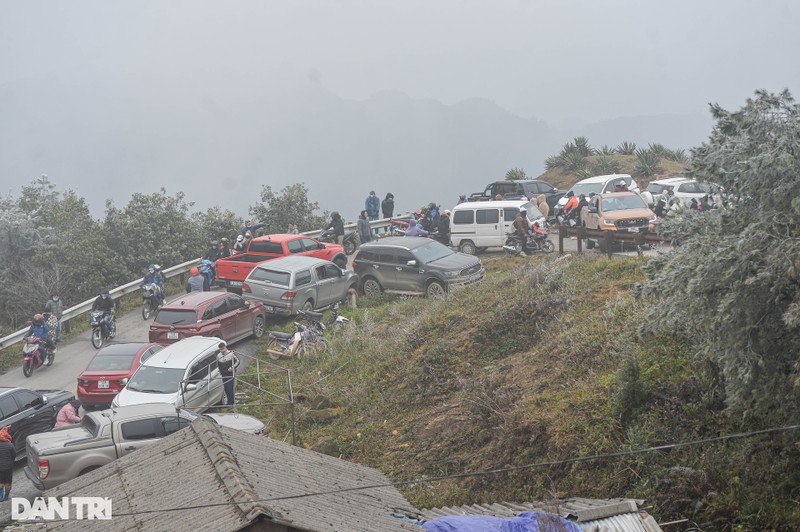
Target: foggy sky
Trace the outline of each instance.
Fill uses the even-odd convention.
[[[69,1],[0,0],[0,95],[15,95],[0,102],[0,118],[24,116],[41,129],[0,123],[0,136],[14,140],[15,153],[0,152],[0,192],[15,191],[43,172],[62,187],[68,184],[90,200],[94,209],[103,208],[97,185],[112,163],[125,176],[135,167],[141,192],[153,192],[163,183],[171,193],[192,183],[186,167],[167,156],[144,161],[126,154],[123,146],[103,146],[105,163],[96,162],[89,146],[70,145],[70,152],[39,157],[60,139],[42,140],[53,125],[36,114],[49,86],[57,86],[68,100],[56,102],[65,111],[84,109],[70,119],[104,121],[96,138],[101,138],[110,123],[126,133],[127,143],[174,144],[174,158],[198,158],[193,175],[213,179],[202,172],[210,167],[220,176],[230,164],[207,156],[215,144],[195,144],[183,130],[177,140],[170,133],[181,125],[200,128],[211,123],[195,117],[204,112],[224,120],[231,108],[281,108],[280,100],[315,87],[334,97],[360,102],[386,90],[451,106],[472,98],[485,98],[513,114],[573,132],[585,124],[622,117],[661,115],[707,115],[708,101],[737,109],[758,87],[774,91],[789,88],[798,97],[800,65],[795,56],[800,47],[800,5],[790,0],[645,2],[630,0],[579,1],[363,0],[249,0]],[[336,208],[313,190],[328,191],[319,175],[298,176],[283,167],[285,181],[305,180],[325,208]],[[84,176],[59,174],[60,161],[71,153],[85,166]],[[128,182],[105,195],[122,205],[138,184]],[[95,109],[113,109],[113,116],[92,116],[93,102],[112,103]],[[147,117],[163,117],[164,128],[155,131]],[[363,202],[362,186],[352,210]],[[247,202],[232,209],[243,216]],[[365,187],[370,176],[354,176]],[[242,158],[252,154],[238,143]],[[224,144],[226,136],[221,133],[213,142]],[[393,184],[377,183],[379,193]],[[569,139],[554,138],[554,147]],[[197,202],[212,204],[209,195]],[[507,167],[523,165],[503,160]],[[136,129],[146,123],[149,131]]]

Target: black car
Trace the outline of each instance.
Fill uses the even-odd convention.
[[[509,180],[497,181],[488,185],[482,194],[473,194],[469,200],[493,200],[498,194],[505,200],[528,199],[536,199],[540,194],[544,194],[551,213],[561,197],[563,197],[566,191],[561,190],[544,181],[535,179],[533,180]]]
[[[53,429],[59,410],[74,397],[71,392],[56,390],[31,390],[19,388],[0,387],[0,415],[2,419],[0,427],[8,426],[19,459],[24,458],[26,449],[26,439],[28,435],[47,432]]]

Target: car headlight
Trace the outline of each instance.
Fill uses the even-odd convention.
[[[451,278],[458,277],[460,273],[460,270],[455,270],[457,271],[446,271],[445,273],[447,277]]]
[[[613,226],[616,224],[612,221],[610,221],[603,219],[602,221],[604,225]]]
[[[655,223],[657,220],[657,216],[655,215],[651,217],[648,220],[649,223]]]

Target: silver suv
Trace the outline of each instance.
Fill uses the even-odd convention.
[[[449,248],[433,240],[422,237],[390,237],[362,245],[352,264],[354,271],[359,274],[361,292],[367,295],[374,295],[382,292],[412,295],[442,296],[455,287],[481,282],[485,276],[485,270],[477,257],[453,251]]]

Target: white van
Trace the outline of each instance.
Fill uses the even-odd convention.
[[[526,200],[505,200],[500,201],[466,202],[453,207],[451,214],[451,233],[452,245],[456,247],[463,253],[473,255],[486,248],[503,246],[506,240],[506,234],[513,231],[513,222],[521,208],[525,208],[529,224],[539,220],[544,220],[542,213],[535,205]]]

